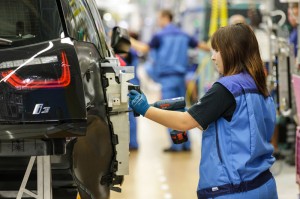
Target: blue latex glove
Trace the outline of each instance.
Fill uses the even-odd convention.
[[[149,109],[150,105],[148,104],[146,96],[143,93],[141,94],[135,90],[131,90],[128,95],[129,97],[129,105],[135,112],[140,114],[144,116],[148,109]]]

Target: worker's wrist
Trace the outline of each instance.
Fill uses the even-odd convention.
[[[140,114],[145,117],[146,114],[150,107],[150,106],[148,103],[144,105],[140,110]]]
[[[130,37],[130,41],[131,45],[135,45],[136,44],[136,40],[134,38]]]
[[[145,112],[143,116],[146,117],[148,117],[149,113],[151,108],[154,108],[150,106],[149,107]]]

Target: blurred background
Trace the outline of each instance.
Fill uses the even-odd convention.
[[[274,155],[277,160],[272,169],[277,183],[279,198],[288,199],[294,199],[299,198],[298,176],[299,172],[298,134],[299,129],[297,105],[298,105],[297,90],[292,80],[292,75],[299,75],[299,56],[297,52],[299,42],[297,36],[299,31],[298,0],[171,0],[96,0],[107,34],[113,27],[118,26],[127,29],[131,36],[140,41],[146,43],[150,42],[151,38],[160,28],[157,22],[157,12],[162,9],[170,9],[174,15],[174,23],[179,26],[182,30],[208,47],[190,49],[188,53],[189,64],[185,79],[187,91],[185,97],[187,105],[190,106],[198,100],[210,87],[219,76],[211,61],[211,53],[209,49],[209,40],[212,32],[222,25],[231,23],[232,16],[240,15],[244,18],[244,22],[252,26],[259,42],[261,55],[265,65],[266,73],[268,77],[268,87],[277,105],[277,124],[272,142],[275,149]],[[112,192],[111,199],[180,199],[184,198],[196,199],[196,190],[199,173],[199,164],[201,149],[201,131],[195,128],[188,134],[191,145],[190,150],[170,153],[163,150],[170,145],[170,139],[166,128],[152,122],[140,116],[137,121],[136,142],[139,144],[131,148],[130,159],[130,175],[126,176],[123,184],[121,193]],[[150,103],[162,99],[161,86],[151,75],[149,71],[152,62],[150,53],[136,52],[136,75],[142,90],[147,96]]]

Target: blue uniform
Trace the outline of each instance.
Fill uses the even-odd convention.
[[[199,44],[197,41],[179,29],[179,28],[172,24],[169,24],[156,34],[153,37],[149,44],[151,48],[151,54],[153,57],[153,69],[152,71],[153,79],[158,81],[162,87],[162,99],[166,99],[178,97],[185,96],[186,91],[185,80],[185,74],[187,73],[188,63],[188,47],[195,47]],[[180,151],[184,148],[186,149],[190,149],[190,143],[189,141],[183,144],[173,144],[172,141],[171,149]]]
[[[234,97],[236,102],[236,108],[232,117],[231,122],[222,117],[209,125],[207,129],[203,132],[201,161],[200,166],[200,177],[197,194],[199,198],[241,198],[248,199],[252,198],[261,199],[277,199],[276,185],[274,179],[268,169],[271,167],[276,159],[272,156],[273,148],[270,142],[274,130],[276,117],[275,106],[273,100],[270,96],[266,98],[260,94],[252,77],[247,73],[242,73],[235,75],[220,78],[218,82],[228,89]]]

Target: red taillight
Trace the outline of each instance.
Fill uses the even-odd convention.
[[[24,79],[20,77],[12,70],[1,72],[2,77],[4,78],[8,75],[10,75],[8,79],[7,77],[6,83],[7,82],[13,86],[18,89],[26,89],[47,88],[56,88],[65,87],[69,85],[71,80],[69,65],[65,52],[62,52],[61,55],[62,65],[61,63],[62,71],[61,76],[59,79],[55,80],[49,80],[45,79],[45,80]]]

